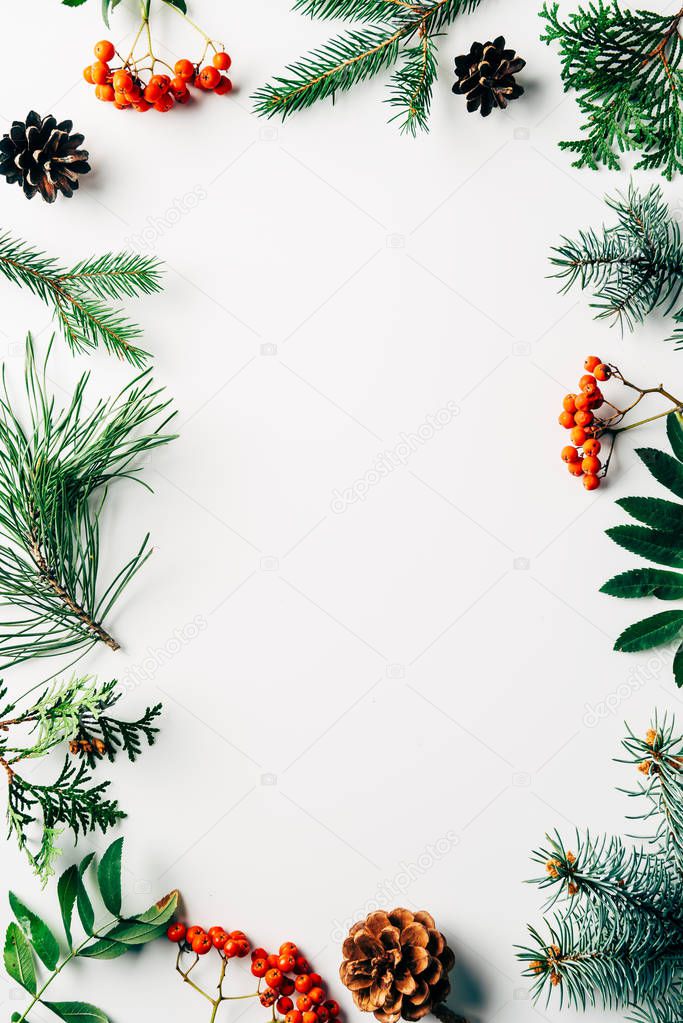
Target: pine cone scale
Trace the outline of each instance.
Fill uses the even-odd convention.
[[[70,134],[73,124],[69,119],[59,123],[52,115],[42,118],[32,110],[24,122],[13,122],[9,132],[0,139],[0,172],[8,182],[21,184],[25,195],[30,199],[39,191],[46,202],[53,202],[59,192],[69,198],[79,186],[79,176],[90,171],[88,152],[81,147],[85,137],[81,134]]]
[[[527,64],[514,50],[505,48],[505,41],[502,36],[483,44],[476,42],[472,44],[469,54],[461,55],[455,58],[455,68],[457,80],[453,87],[453,93],[465,95],[467,100],[467,110],[471,112],[479,109],[482,116],[488,116],[495,107],[505,109],[511,101],[522,95],[525,89],[517,84],[514,76]]]

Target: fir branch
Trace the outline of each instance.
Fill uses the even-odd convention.
[[[581,231],[575,240],[563,238],[561,244],[552,250],[551,262],[558,269],[554,276],[564,281],[562,293],[576,285],[593,291],[595,300],[592,304],[598,318],[605,318],[631,330],[655,310],[661,310],[665,315],[672,314],[676,325],[670,336],[680,346],[683,342],[683,271],[683,241],[679,224],[673,219],[658,185],[643,194],[631,183],[626,196],[619,194],[606,200],[608,207],[616,214],[617,223],[598,232],[591,229]]]
[[[560,21],[558,3],[545,3],[540,15],[547,22],[542,41],[559,44],[565,91],[577,90],[579,107],[586,120],[580,129],[588,135],[580,140],[560,142],[560,147],[578,154],[573,166],[596,169],[602,164],[612,169],[620,169],[620,154],[630,149],[642,152],[637,168],[659,170],[669,181],[683,166],[683,109],[681,105],[683,46],[680,30],[683,8],[673,16],[640,10],[633,12],[620,8],[618,0],[596,0],[585,7],[580,7],[564,21]]]
[[[400,120],[401,130],[415,135],[418,129],[427,130],[430,102],[437,71],[434,37],[460,14],[473,11],[481,0],[434,0],[430,3],[405,0],[296,0],[294,10],[319,19],[342,18],[363,23],[376,22],[365,28],[353,30],[334,38],[286,68],[286,72],[258,90],[253,96],[256,112],[267,117],[278,115],[284,119],[294,113],[328,97],[334,101],[337,92],[346,92],[358,83],[376,75],[394,65],[403,53],[405,60],[392,79],[389,104],[400,109],[390,120]],[[409,45],[416,36],[419,43]]]
[[[113,399],[98,402],[90,412],[83,407],[88,374],[81,376],[68,407],[59,411],[47,390],[45,374],[49,352],[42,370],[38,369],[32,339],[27,338],[25,387],[28,410],[28,429],[21,420],[3,374],[3,391],[0,395],[0,604],[13,609],[0,623],[0,654],[6,664],[73,651],[101,641],[115,651],[119,645],[103,623],[115,603],[151,553],[148,536],[103,591],[99,582],[100,517],[108,492],[108,485],[119,479],[137,479],[139,457],[172,439],[164,430],[175,415],[169,411],[170,402],[154,386],[148,369],[136,377]]]
[[[131,253],[107,254],[82,261],[69,269],[63,267],[55,260],[22,241],[13,238],[8,231],[0,235],[0,272],[10,281],[29,290],[51,308],[66,340],[74,353],[82,353],[102,345],[110,352],[140,368],[149,359],[149,354],[136,345],[142,333],[138,326],[130,322],[120,310],[107,303],[161,291],[161,268],[159,262],[152,257]]]
[[[648,780],[627,794],[646,801],[644,811],[632,819],[655,825],[655,834],[647,838],[648,847],[627,848],[620,838],[581,836],[577,834],[572,852],[557,834],[532,856],[545,867],[545,875],[531,882],[552,893],[546,907],[554,910],[545,920],[543,930],[529,927],[530,944],[519,948],[518,956],[532,982],[533,998],[557,991],[561,1005],[626,1010],[629,1019],[643,1023],[670,1023],[680,1019],[683,990],[683,756],[683,737],[676,733],[674,721],[659,720],[657,714],[642,740],[629,731],[623,743],[628,756],[624,761]]]
[[[55,859],[59,855],[58,838],[65,829],[71,830],[75,839],[96,829],[104,833],[125,816],[116,801],[108,798],[109,781],[93,783],[92,772],[105,757],[113,763],[118,753],[124,752],[133,763],[140,756],[144,745],[153,746],[158,730],[155,723],[161,712],[161,706],[148,707],[140,719],[128,721],[113,716],[111,711],[121,698],[116,681],[100,684],[91,676],[75,677],[48,687],[35,699],[24,698],[5,707],[0,722],[0,765],[4,769],[8,785],[7,825],[9,835],[13,835],[43,883],[52,872]],[[68,754],[56,779],[49,784],[36,784],[22,775],[22,763],[44,758],[59,746],[67,746]],[[37,843],[29,836],[37,825],[42,830]],[[0,702],[7,695],[4,688],[0,693]]]

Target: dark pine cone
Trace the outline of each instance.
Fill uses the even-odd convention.
[[[448,974],[454,963],[454,957],[443,935],[436,929],[434,919],[425,911],[414,913],[402,907],[387,913],[378,910],[352,927],[343,945],[343,961],[340,968],[341,981],[351,990],[356,1005],[363,1011],[371,1011],[381,1023],[396,1023],[401,1018],[415,1022],[432,1011],[444,1001],[450,990]]]
[[[0,173],[6,177],[8,183],[16,183],[22,186],[25,195],[30,199],[39,191],[46,202],[54,203],[58,192],[69,198],[79,186],[78,175],[89,172],[88,151],[79,148],[85,139],[82,134],[70,134],[74,124],[69,120],[58,123],[52,115],[41,119],[35,111],[31,111],[24,122],[14,121],[9,133],[0,138]]]
[[[505,39],[501,36],[484,44],[477,42],[473,43],[469,54],[462,55],[455,58],[455,69],[458,80],[454,85],[452,91],[457,94],[464,94],[467,98],[467,111],[472,112],[480,108],[482,117],[488,116],[494,107],[505,109],[510,101],[519,98],[524,92],[523,87],[517,84],[514,76],[525,67],[526,61],[516,56],[515,50],[505,49]]]

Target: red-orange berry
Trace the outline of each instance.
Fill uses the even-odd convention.
[[[302,1023],[317,1023],[318,1018],[316,1012],[311,1010],[303,1011]]]
[[[190,944],[201,934],[205,933],[204,928],[198,925],[192,925],[187,931],[187,940]]]
[[[590,400],[588,396],[583,392],[582,392],[576,396],[575,401],[576,411],[585,410],[589,407]]]
[[[142,90],[137,83],[132,82],[129,88],[125,90],[125,96],[129,99],[131,103],[135,103],[139,101],[142,97]]]
[[[213,946],[211,938],[206,934],[199,934],[191,944],[192,949],[195,954],[201,956],[207,954]]]
[[[101,61],[96,61],[91,67],[91,75],[93,83],[97,85],[107,84],[110,72],[109,65]]]
[[[340,1006],[336,1000],[330,999],[323,1004],[328,1011],[330,1016],[334,1018],[339,1015],[340,1010]]]
[[[316,986],[311,989],[308,996],[314,1005],[319,1005],[323,1003],[325,999],[325,992],[322,987]]]
[[[579,460],[572,462],[568,463],[567,467],[569,472],[572,476],[579,477],[583,475],[583,470],[581,464]]]
[[[115,55],[116,51],[113,43],[108,40],[102,40],[94,45],[94,54],[99,61],[106,62],[110,61]]]
[[[151,109],[151,104],[146,101],[146,100],[141,98],[141,99],[133,103],[133,109],[139,112],[145,112]]]
[[[278,968],[284,973],[288,973],[294,970],[296,962],[295,956],[289,953],[280,954],[278,961]]]
[[[584,367],[588,373],[593,373],[595,368],[601,361],[599,357],[591,355],[587,357],[584,363]]]
[[[573,414],[576,411],[575,400],[576,395],[572,394],[567,394],[563,399],[562,405],[564,410],[569,412]]]
[[[298,955],[298,947],[295,943],[290,941],[286,941],[280,945],[279,950],[279,955],[290,954],[295,957]]]
[[[176,922],[169,925],[166,933],[169,940],[176,943],[184,939],[186,934],[186,928],[184,924]]]
[[[588,438],[583,445],[584,455],[597,455],[601,449],[601,442],[595,438]]]
[[[579,379],[578,385],[581,391],[585,391],[586,387],[590,384],[594,384],[595,380],[592,374],[585,374]]]
[[[285,1015],[293,1009],[294,1005],[291,998],[285,996],[278,999],[277,1004],[277,1009],[281,1014]]]
[[[301,974],[295,978],[295,989],[302,994],[307,994],[313,985],[309,975],[307,974]]]
[[[295,989],[294,980],[289,977],[284,977],[281,986],[279,990],[280,994],[284,996],[288,996],[294,993]]]
[[[599,477],[590,473],[589,475],[584,475],[583,482],[584,487],[589,491],[595,490],[599,488],[601,482]]]
[[[601,466],[600,459],[593,455],[586,455],[582,461],[582,468],[585,474],[596,475]]]
[[[126,93],[133,86],[133,80],[131,74],[122,68],[113,73],[112,84],[117,92]]]
[[[599,388],[596,379],[592,377],[584,378],[585,382],[582,387],[583,393],[589,397],[593,396],[597,393],[599,393]]]
[[[277,998],[276,992],[269,988],[267,988],[260,994],[259,999],[261,1003],[264,1007],[268,1007],[272,1006],[275,1002]]]
[[[171,83],[170,77],[164,74],[154,74],[150,79],[150,85],[155,84],[159,89],[161,95],[165,94],[169,90]]]
[[[232,81],[227,77],[222,75],[214,91],[218,95],[224,95],[230,93],[233,87]]]
[[[265,975],[265,980],[268,986],[276,989],[280,987],[283,979],[282,973],[279,968],[270,968]]]
[[[253,975],[259,978],[263,978],[268,970],[267,960],[258,956],[252,962],[251,967],[251,971]]]
[[[200,71],[199,77],[202,87],[208,90],[214,90],[219,83],[221,76],[217,68],[208,65]]]
[[[146,101],[152,104],[156,102],[161,97],[162,93],[159,85],[151,81],[146,87],[144,91],[144,97]]]
[[[89,65],[84,68],[83,72],[83,76],[87,83],[92,85],[95,84],[92,75],[92,65]]]
[[[603,382],[607,380],[611,377],[611,370],[609,366],[605,364],[601,363],[596,366],[593,372],[596,377],[599,381]]]
[[[297,1000],[296,1005],[299,1010],[305,1012],[312,1008],[313,1004],[308,994],[301,994]]]
[[[168,112],[174,105],[174,99],[173,95],[169,93],[164,93],[154,104],[154,108],[161,112]]]
[[[585,441],[587,437],[586,431],[581,427],[575,425],[570,434],[570,438],[573,444],[578,447],[581,447]]]
[[[195,66],[187,59],[184,58],[177,61],[174,67],[175,75],[186,80],[192,78],[195,73]]]
[[[285,1023],[302,1023],[302,1014],[298,1009],[294,1009],[286,1014],[285,1019]]]
[[[181,76],[176,75],[171,82],[171,89],[176,93],[182,93],[187,91],[187,80]]]
[[[593,421],[594,417],[592,412],[584,410],[581,410],[576,413],[574,419],[576,426],[584,427],[589,426]]]
[[[95,89],[95,94],[98,99],[107,102],[113,102],[115,98],[115,93],[113,87],[108,84],[98,84]]]
[[[227,71],[230,67],[232,62],[230,57],[225,51],[214,53],[213,62],[214,67],[221,71]]]
[[[563,411],[558,418],[558,421],[561,426],[567,429],[571,429],[575,424],[575,417],[569,412]]]
[[[579,456],[576,448],[570,445],[563,447],[561,454],[561,458],[565,463],[569,463],[577,460]]]

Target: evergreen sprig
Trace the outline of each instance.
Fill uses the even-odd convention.
[[[676,731],[674,720],[655,718],[643,739],[629,732],[622,744],[627,755],[620,762],[637,767],[644,780],[627,795],[644,803],[643,809],[628,820],[639,820],[654,830],[642,840],[647,843],[628,848],[620,838],[576,835],[570,849],[557,833],[533,854],[533,861],[544,866],[545,874],[531,881],[548,894],[543,931],[529,927],[531,944],[520,948],[518,955],[525,968],[525,975],[533,979],[532,993],[535,998],[557,991],[561,1003],[576,1008],[591,1006],[626,1010],[630,1019],[645,1023],[673,1023],[683,1016],[683,738]]]
[[[616,501],[637,523],[618,525],[607,530],[608,536],[622,548],[645,560],[667,568],[640,567],[628,570],[613,577],[602,586],[601,591],[611,596],[628,599],[653,598],[666,602],[683,601],[683,573],[675,569],[683,569],[683,503],[655,497],[628,497]],[[675,643],[679,644],[673,659],[674,680],[679,687],[683,685],[683,607],[655,613],[627,627],[615,641],[615,650],[632,653]],[[636,449],[636,453],[653,477],[676,497],[683,499],[683,427],[680,414],[673,412],[667,416],[667,434],[673,454],[651,448]]]
[[[8,838],[13,835],[41,880],[45,882],[52,872],[55,859],[60,853],[58,837],[67,828],[76,838],[98,829],[104,833],[126,815],[116,801],[108,798],[109,781],[92,783],[92,770],[105,758],[113,763],[118,753],[125,753],[133,763],[142,754],[143,744],[153,745],[158,731],[155,723],[161,712],[161,704],[148,708],[139,720],[124,721],[110,713],[122,696],[115,680],[102,684],[90,676],[75,677],[48,687],[36,698],[5,703],[8,690],[0,688],[0,767],[5,773],[8,785]],[[59,774],[50,784],[38,784],[23,775],[21,766],[46,756],[64,745],[69,748]],[[37,843],[32,836],[37,826],[42,836]]]
[[[286,68],[286,72],[261,88],[253,96],[256,111],[265,117],[279,116],[284,119],[297,111],[346,91],[402,61],[391,79],[388,102],[395,112],[390,120],[399,122],[401,131],[416,135],[418,130],[427,130],[432,94],[437,75],[437,55],[436,38],[459,14],[473,11],[481,0],[432,0],[428,2],[404,0],[296,0],[294,10],[311,17],[323,19],[338,18],[357,22],[361,26],[336,36]]]
[[[551,263],[558,268],[554,276],[566,281],[561,289],[564,293],[577,283],[582,288],[594,291],[596,317],[607,319],[631,330],[655,310],[661,310],[666,315],[672,314],[676,325],[670,336],[679,348],[683,343],[683,241],[679,224],[671,215],[658,185],[642,195],[634,185],[630,185],[627,194],[605,199],[608,206],[616,215],[618,222],[597,232],[592,229],[581,231],[575,240],[563,238],[561,244],[552,250]]]
[[[119,838],[109,845],[98,864],[91,852],[77,865],[70,866],[60,877],[57,890],[64,939],[59,939],[44,919],[24,904],[13,892],[9,891],[9,904],[15,919],[7,927],[4,949],[4,966],[9,978],[28,993],[28,1004],[23,1010],[12,1012],[11,1023],[26,1023],[31,1019],[43,1019],[45,1009],[66,1023],[110,1023],[109,1017],[97,1006],[81,1001],[51,1001],[49,988],[76,959],[112,960],[162,937],[178,906],[179,894],[176,889],[165,895],[143,912],[133,915],[122,915],[122,853],[123,839]],[[107,919],[99,923],[87,883],[88,874],[93,874],[97,894],[107,912]],[[74,941],[74,908],[85,936]]]
[[[148,369],[140,373],[115,397],[85,409],[85,393],[89,374],[80,377],[68,406],[59,410],[47,389],[46,370],[50,349],[42,367],[38,366],[31,336],[26,343],[25,391],[28,416],[26,425],[8,389],[4,371],[0,403],[0,604],[10,611],[0,619],[0,656],[6,666],[31,658],[67,653],[102,642],[115,651],[120,646],[103,624],[111,609],[151,553],[148,536],[104,589],[100,585],[100,520],[110,484],[119,479],[138,479],[140,457],[173,438],[164,430],[175,414],[169,411],[170,402],[155,388]]]
[[[578,140],[561,142],[559,147],[577,155],[573,166],[597,169],[600,164],[616,171],[620,166],[620,154],[633,149],[642,153],[636,168],[659,170],[669,181],[683,166],[683,109],[681,105],[683,46],[680,30],[683,8],[674,15],[639,10],[635,12],[622,9],[617,0],[595,0],[560,21],[558,3],[545,3],[541,13],[547,24],[542,40],[549,44],[558,42],[562,61],[562,75],[565,91],[576,90],[578,104],[585,121],[581,129],[586,135]]]
[[[137,345],[142,333],[141,328],[127,319],[121,310],[110,303],[161,291],[161,264],[153,257],[127,252],[115,254],[109,253],[81,261],[69,269],[60,265],[58,261],[6,232],[0,232],[0,272],[10,281],[31,291],[53,310],[53,316],[72,351],[82,353],[102,345],[110,352],[139,368],[149,360],[149,354]]]

